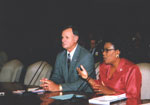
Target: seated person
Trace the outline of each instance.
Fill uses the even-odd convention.
[[[76,68],[80,66],[81,64],[84,65],[88,72],[92,78],[95,78],[95,73],[93,69],[94,65],[94,60],[92,54],[90,53],[84,48],[78,44],[79,34],[76,28],[75,28],[71,26],[64,28],[64,30],[62,32],[62,46],[65,50],[58,54],[53,72],[51,77],[50,80],[49,80],[45,78],[41,79],[42,84],[41,85],[42,88],[48,91],[80,91],[89,92],[93,92],[93,91],[90,85],[85,80],[81,79],[76,70]]]
[[[90,42],[90,47],[89,51],[90,51],[94,58],[94,63],[100,62],[100,51],[99,53],[100,49],[99,51],[98,47],[96,43],[97,41],[95,39],[91,39]]]
[[[79,68],[77,68],[77,70],[79,74],[82,78],[87,80],[88,82],[97,93],[98,94],[107,94],[105,95],[121,94],[126,93],[127,101],[127,105],[131,104],[132,105],[136,105],[140,104],[140,100],[141,84],[141,74],[139,69],[137,65],[136,65],[130,61],[124,58],[120,58],[120,54],[121,52],[119,47],[116,42],[112,40],[109,40],[104,43],[103,57],[104,61],[101,65],[100,63],[99,74],[99,80],[94,80],[93,78],[89,77],[88,78],[88,73],[87,73],[85,68],[81,65],[81,69]]]

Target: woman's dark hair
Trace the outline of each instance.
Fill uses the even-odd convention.
[[[119,39],[105,39],[104,42],[104,44],[108,42],[112,44],[114,46],[115,50],[121,50],[121,41],[120,43]]]
[[[106,38],[105,38],[103,42],[103,47],[104,45],[104,44],[108,42],[112,44],[113,45],[115,50],[119,50],[121,52],[120,55],[123,56],[124,55],[123,52],[123,46],[122,42],[123,42],[121,38],[117,37],[108,37]]]

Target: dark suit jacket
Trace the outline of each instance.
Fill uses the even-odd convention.
[[[98,48],[94,48],[91,52],[91,49],[89,50],[93,56],[94,58],[94,63],[100,62],[100,58],[101,60],[100,55],[101,54],[99,49]],[[93,52],[93,50],[94,50],[94,51]]]
[[[78,74],[76,68],[80,66],[81,65],[83,65],[87,71],[90,76],[90,77],[95,78],[95,72],[93,68],[94,68],[94,61],[93,57],[89,51],[88,51],[84,48],[79,45],[78,45],[73,56],[69,70],[68,71],[67,64],[67,52],[66,50],[59,53],[56,59],[55,67],[52,75],[51,80],[58,84],[61,84],[63,89],[63,91],[79,91],[92,92],[92,90],[90,86],[87,82],[87,81],[82,79]]]

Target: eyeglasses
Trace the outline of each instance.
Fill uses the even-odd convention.
[[[116,49],[103,49],[100,51],[108,53],[109,51],[114,50]]]

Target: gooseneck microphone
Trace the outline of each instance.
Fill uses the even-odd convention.
[[[77,89],[77,91],[81,91],[84,89],[88,86],[88,81],[89,81],[89,78],[91,75],[95,73],[95,70],[92,71],[92,72],[88,75],[88,78],[86,79],[86,82],[82,82],[78,89]],[[80,88],[84,85],[84,87],[80,90]],[[96,74],[97,77],[98,73]],[[82,70],[82,69],[81,69]],[[85,85],[84,84],[85,84]]]
[[[77,92],[81,92],[82,90],[85,89],[89,84],[88,84],[89,78],[93,74],[95,73],[95,69],[88,75],[88,78],[86,80],[83,80],[83,82],[79,85],[79,87],[76,89]],[[74,90],[69,85],[68,88],[70,88],[71,90]],[[96,76],[99,75],[99,72],[96,73]],[[81,87],[83,88],[81,89]],[[80,69],[83,70],[80,68]],[[98,66],[97,66],[98,67]],[[83,85],[84,85],[84,86]],[[83,86],[83,87],[82,86]],[[81,90],[80,89],[81,89]]]
[[[42,68],[36,79],[33,84],[34,85],[36,81],[37,81],[44,69],[47,64],[45,64]],[[44,61],[43,60],[43,62],[44,62]]]
[[[28,85],[28,86],[31,85],[32,82],[36,75],[39,71],[41,67],[44,62],[45,61],[41,61],[41,63],[36,71]]]
[[[95,73],[95,70],[94,70],[89,75],[88,78],[86,79],[86,82],[85,81],[82,82],[79,87],[77,88],[77,92],[81,92],[82,90],[88,86],[88,80],[89,80],[89,78],[92,74]],[[71,99],[69,99],[71,102],[78,102],[82,100],[84,100],[87,101],[87,97],[77,97],[74,93]],[[81,87],[83,88],[81,89]],[[82,69],[80,68],[82,70]],[[96,74],[97,75],[97,74]],[[84,85],[84,86],[83,85]],[[83,87],[82,86],[83,86]],[[81,90],[80,89],[81,89]]]
[[[28,92],[28,89],[32,82],[35,77],[39,71],[44,62],[45,61],[41,61],[41,62],[35,73],[31,79],[31,80],[27,86],[25,88],[25,92]],[[43,70],[43,67],[42,69],[38,76],[36,80],[37,80]],[[35,80],[34,83],[36,82]]]

